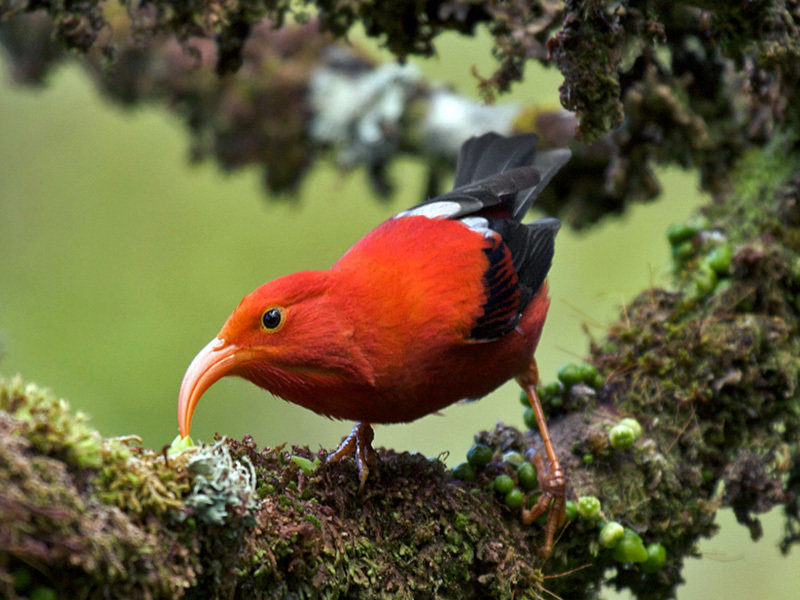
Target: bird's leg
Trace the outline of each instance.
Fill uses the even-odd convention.
[[[345,437],[335,451],[329,454],[325,461],[329,463],[334,463],[339,461],[347,456],[354,454],[359,473],[359,482],[360,480],[359,492],[363,490],[364,486],[369,474],[369,466],[375,466],[377,461],[375,453],[371,445],[374,437],[374,433],[369,423],[356,423],[349,434]]]
[[[535,454],[534,458],[541,494],[536,504],[529,509],[522,509],[522,520],[525,524],[529,524],[548,511],[545,529],[545,541],[541,551],[546,556],[550,554],[557,528],[564,522],[565,512],[566,477],[559,463],[536,389],[539,380],[537,362],[532,358],[527,374],[517,377],[518,384],[526,391],[530,403],[534,411],[547,457],[547,464],[540,454]]]

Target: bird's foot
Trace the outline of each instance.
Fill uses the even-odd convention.
[[[545,541],[540,553],[544,556],[549,556],[553,546],[556,530],[564,523],[565,515],[566,478],[558,462],[548,464],[540,453],[534,453],[532,458],[537,470],[537,476],[541,493],[535,505],[530,508],[524,508],[522,512],[522,520],[525,525],[530,524],[540,516],[547,512],[547,518],[545,528]]]
[[[529,509],[523,509],[522,519],[525,524],[529,524],[547,511],[545,534],[545,541],[541,549],[541,555],[548,556],[552,550],[556,530],[565,521],[566,493],[566,476],[559,462],[536,388],[539,381],[538,369],[535,359],[531,359],[528,371],[517,377],[517,381],[526,392],[537,421],[547,460],[540,454],[534,452],[533,461],[536,467],[541,495],[535,505]]]
[[[335,451],[329,454],[325,461],[329,463],[335,463],[350,455],[354,455],[359,473],[359,482],[360,480],[359,493],[363,490],[365,484],[369,474],[369,466],[375,467],[377,463],[377,458],[374,450],[371,445],[374,437],[374,433],[369,423],[356,423],[349,434],[345,437]]]

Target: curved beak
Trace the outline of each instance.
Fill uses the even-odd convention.
[[[233,344],[227,344],[224,339],[216,338],[210,342],[195,356],[184,375],[179,392],[178,405],[178,422],[181,439],[189,435],[193,413],[198,402],[203,393],[214,383],[224,376],[231,374],[235,367],[249,358],[248,352]]]

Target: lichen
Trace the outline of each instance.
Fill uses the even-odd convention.
[[[239,461],[234,461],[223,439],[212,446],[200,447],[187,462],[187,470],[193,477],[192,488],[183,501],[197,518],[209,524],[224,525],[231,511],[235,513],[253,513],[257,507],[257,484],[255,470],[246,455]]]

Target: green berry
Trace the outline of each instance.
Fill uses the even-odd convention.
[[[595,379],[598,374],[597,369],[591,364],[583,362],[578,365],[578,369],[580,376],[582,382],[588,385],[592,385]]]
[[[695,292],[698,297],[703,297],[707,296],[713,292],[716,286],[718,279],[716,272],[711,267],[704,263],[701,264],[693,276],[695,287]]]
[[[509,493],[514,487],[514,483],[513,479],[509,476],[505,474],[501,474],[496,477],[493,483],[495,491],[501,494],[505,495]]]
[[[603,376],[601,374],[597,373],[594,378],[592,382],[589,383],[590,386],[595,389],[598,389],[602,387],[605,381]]]
[[[625,528],[623,537],[614,548],[613,555],[614,560],[620,562],[629,563],[633,562],[640,563],[647,561],[648,553],[639,535],[629,528]]]
[[[535,413],[532,407],[528,406],[523,412],[523,420],[526,426],[530,429],[534,429],[538,426],[536,418]]]
[[[566,388],[581,382],[581,373],[579,368],[576,364],[569,363],[562,366],[557,373],[558,378],[565,387]]]
[[[727,277],[719,281],[715,289],[715,293],[721,294],[727,291],[732,287],[731,280]]]
[[[674,246],[691,239],[697,232],[698,228],[692,224],[682,223],[672,223],[667,230],[667,237],[671,245]]]
[[[466,455],[468,463],[472,466],[479,468],[484,466],[489,463],[493,455],[493,451],[489,446],[482,444],[475,444],[468,450]]]
[[[612,447],[619,450],[626,449],[633,445],[636,439],[635,433],[628,425],[618,424],[611,428],[608,435],[609,437],[609,442]]]
[[[549,383],[545,385],[544,390],[544,395],[550,397],[561,396],[561,385],[558,381],[554,381]]]
[[[453,476],[457,479],[464,481],[475,481],[476,477],[475,471],[471,465],[466,462],[464,462],[457,465],[453,469]]]
[[[516,488],[514,488],[507,493],[504,500],[505,504],[510,508],[514,509],[519,508],[522,504],[524,497],[524,495],[522,491]]]
[[[652,573],[662,568],[665,564],[667,555],[665,547],[659,543],[651,543],[646,548],[647,554],[647,558],[642,565],[642,570],[647,573]]]
[[[610,521],[604,525],[600,531],[599,536],[599,543],[606,548],[614,548],[623,539],[625,531],[623,526],[619,523],[615,521]]]
[[[515,468],[518,468],[524,461],[524,459],[520,453],[515,451],[509,451],[504,454],[502,458],[503,462],[507,463],[511,465]]]
[[[727,244],[723,244],[713,249],[705,258],[704,262],[719,275],[726,274],[730,268],[732,260],[732,252],[730,246]]]
[[[693,242],[691,240],[687,240],[678,244],[679,245],[672,246],[671,254],[674,261],[679,264],[685,263],[689,259],[691,258],[694,253],[695,249]]]
[[[574,501],[570,500],[566,500],[565,505],[565,521],[570,521],[576,518],[577,514],[577,505]]]
[[[523,406],[529,407],[530,406],[530,402],[528,398],[527,392],[523,389],[520,391],[519,398],[520,404]]]
[[[537,487],[538,483],[536,467],[529,462],[524,462],[518,467],[517,472],[520,484],[524,490],[529,491]]]
[[[583,496],[578,498],[577,509],[579,515],[586,520],[594,520],[598,518],[600,514],[601,503],[600,503],[599,499],[593,496]]]
[[[582,456],[582,461],[584,464],[588,464],[594,461],[594,457],[592,453],[587,453]]]
[[[637,419],[631,417],[627,417],[619,420],[619,425],[623,425],[628,427],[634,432],[635,439],[639,439],[642,435],[643,431],[641,425]]]

